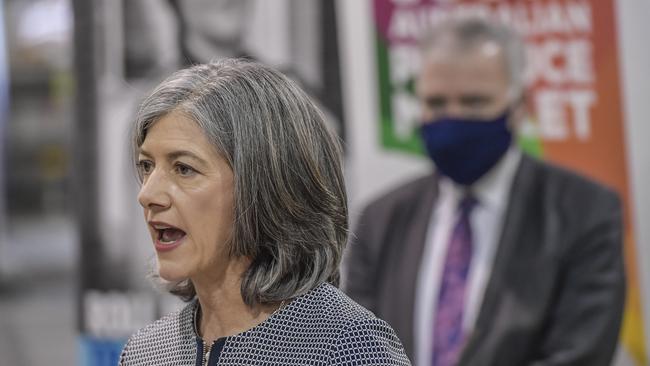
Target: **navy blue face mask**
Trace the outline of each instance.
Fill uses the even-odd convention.
[[[436,165],[439,172],[461,185],[471,185],[492,168],[500,159],[508,149],[512,140],[512,135],[507,125],[510,110],[506,110],[503,114],[492,120],[465,119],[453,118],[442,118],[423,125],[420,130],[427,152]]]

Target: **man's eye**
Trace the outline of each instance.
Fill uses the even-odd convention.
[[[440,109],[445,107],[446,105],[446,100],[445,98],[437,97],[430,97],[425,100],[425,102],[426,106],[432,109]]]
[[[179,163],[175,164],[175,169],[178,174],[182,176],[191,176],[195,174],[197,172],[193,168],[187,165]]]
[[[488,98],[480,97],[467,97],[461,99],[461,104],[469,108],[480,108],[488,105],[490,101]]]
[[[153,170],[153,164],[151,161],[147,160],[142,160],[137,163],[137,169],[140,175],[142,176],[149,175]]]

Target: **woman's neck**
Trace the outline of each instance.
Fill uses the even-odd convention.
[[[201,315],[197,325],[199,334],[206,342],[210,343],[219,338],[240,333],[257,325],[265,320],[277,309],[277,305],[256,305],[251,308],[245,304],[241,295],[241,281],[243,274],[250,264],[249,260],[232,260],[226,269],[217,276],[210,276],[203,278],[193,278],[192,281],[196,290],[201,311]]]

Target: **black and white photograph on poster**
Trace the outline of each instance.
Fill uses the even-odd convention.
[[[154,289],[148,277],[156,265],[154,250],[136,197],[139,188],[128,145],[128,132],[134,115],[143,96],[162,80],[177,69],[224,58],[241,57],[272,66],[297,82],[315,101],[335,131],[344,139],[335,2],[324,0],[170,0],[166,1],[148,0],[109,1],[93,0],[94,8],[77,1],[77,11],[88,11],[97,25],[90,30],[77,26],[77,47],[88,47],[90,40],[83,40],[93,32],[95,54],[91,66],[95,70],[76,70],[80,74],[86,73],[88,91],[85,97],[94,96],[95,100],[80,104],[77,114],[83,118],[96,118],[95,130],[96,142],[86,141],[90,154],[96,154],[97,168],[93,177],[78,178],[96,182],[96,186],[83,185],[89,198],[82,224],[80,262],[82,285],[79,295],[80,318],[79,323],[82,365],[114,365],[129,335],[163,315],[181,306],[182,302],[176,297]],[[90,65],[78,60],[78,65]]]

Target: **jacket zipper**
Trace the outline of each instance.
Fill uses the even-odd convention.
[[[205,366],[209,365],[208,364],[209,359],[212,346],[208,346],[208,345],[204,340],[203,343],[203,361],[202,365]]]

